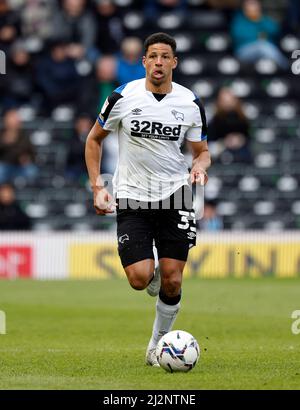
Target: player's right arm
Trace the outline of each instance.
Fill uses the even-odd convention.
[[[85,150],[85,157],[90,181],[94,194],[94,205],[97,215],[103,215],[114,212],[115,203],[113,203],[113,198],[105,188],[100,175],[100,168],[102,152],[102,146],[104,138],[108,135],[110,131],[116,131],[121,120],[123,111],[121,103],[123,99],[122,91],[126,85],[123,85],[114,91],[106,100],[103,105],[100,113],[96,121],[87,138]]]
[[[114,212],[113,206],[112,202],[113,198],[105,188],[104,183],[101,178],[100,171],[103,141],[105,137],[109,134],[109,131],[104,130],[97,120],[89,133],[87,137],[85,148],[85,159],[90,181],[94,196],[94,205],[97,215],[103,215]]]

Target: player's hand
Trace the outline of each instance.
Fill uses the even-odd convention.
[[[94,199],[94,207],[96,211],[97,215],[104,215],[112,213],[115,211],[117,205],[114,201],[112,196],[110,194],[105,188],[95,187],[94,189],[93,187]]]
[[[208,176],[207,173],[204,168],[203,168],[198,165],[194,165],[190,173],[190,179],[192,184],[195,183],[200,183],[200,185],[204,185],[206,184],[208,180]]]

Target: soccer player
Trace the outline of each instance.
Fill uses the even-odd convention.
[[[188,89],[172,81],[172,72],[177,67],[176,44],[175,39],[164,33],[155,33],[148,37],[144,44],[143,64],[146,72],[146,78],[130,82],[119,87],[107,98],[97,119],[87,138],[85,155],[90,181],[94,195],[94,207],[98,215],[105,215],[114,212],[116,207],[117,218],[118,252],[130,285],[137,290],[147,289],[150,296],[158,296],[156,304],[156,314],[151,338],[146,351],[146,363],[153,366],[159,366],[155,354],[155,348],[161,336],[170,331],[180,307],[182,276],[190,247],[195,245],[196,231],[191,189],[190,184],[197,183],[204,185],[207,181],[207,169],[210,165],[210,157],[207,144],[207,129],[204,109],[198,98]],[[119,142],[119,162],[114,177],[114,199],[107,189],[99,173],[103,139],[112,131],[118,132]],[[188,142],[194,157],[190,173],[180,148],[185,137]],[[154,241],[159,263],[156,268],[153,250]]]

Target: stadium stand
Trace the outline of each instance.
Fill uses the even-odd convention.
[[[14,88],[7,88],[6,75],[0,75],[0,104],[1,110],[0,139],[3,134],[3,119],[6,111],[13,107],[17,107],[22,118],[24,130],[29,137],[35,152],[35,163],[39,171],[38,178],[31,180],[20,176],[13,179],[17,199],[25,213],[32,219],[32,230],[90,230],[113,229],[115,221],[114,216],[98,217],[94,212],[86,171],[82,170],[73,178],[69,178],[66,171],[74,136],[74,123],[83,113],[95,119],[106,86],[96,75],[96,60],[110,53],[112,58],[118,59],[122,37],[137,37],[141,39],[156,31],[165,31],[174,36],[178,44],[179,66],[175,73],[174,79],[190,88],[203,99],[209,123],[213,117],[215,100],[221,87],[229,87],[241,101],[250,124],[249,141],[254,163],[215,161],[209,171],[210,178],[206,190],[207,199],[216,203],[216,210],[223,222],[223,228],[236,230],[257,229],[267,230],[298,229],[300,225],[300,205],[298,197],[298,187],[300,183],[300,149],[299,102],[300,88],[299,79],[290,69],[284,70],[268,59],[250,65],[241,62],[234,56],[230,31],[230,22],[236,10],[230,7],[222,8],[219,1],[188,0],[181,3],[186,6],[168,10],[155,8],[157,15],[155,19],[147,14],[155,2],[142,2],[127,0],[114,0],[80,1],[91,19],[97,14],[95,7],[101,5],[101,20],[105,19],[105,7],[113,6],[113,10],[107,10],[107,28],[115,34],[111,54],[108,47],[103,51],[96,46],[102,43],[95,33],[96,42],[81,58],[74,58],[75,49],[65,49],[62,56],[59,49],[56,55],[56,74],[63,82],[68,70],[73,73],[79,89],[61,104],[59,91],[57,98],[52,98],[49,112],[49,97],[43,88],[41,77],[45,73],[43,65],[53,44],[51,36],[51,24],[47,26],[47,32],[37,35],[31,27],[26,0],[5,1],[0,11],[1,25],[12,26],[13,38],[6,38],[0,29],[0,49],[7,49],[9,64],[15,64],[13,74]],[[285,29],[278,43],[280,50],[292,63],[291,52],[300,47],[300,41],[297,33]],[[262,2],[265,11],[283,24],[289,5],[288,0],[272,1],[267,0]],[[51,10],[41,0],[36,19],[42,22],[46,15],[62,16],[63,7],[67,4],[72,8],[73,0],[54,1]],[[30,56],[31,78],[28,74],[27,56],[22,63],[15,62],[17,50],[25,50]],[[31,90],[29,99],[25,98],[19,84]],[[116,18],[117,36],[113,29],[114,20],[112,16]],[[108,148],[111,140],[109,136],[106,142]],[[13,47],[10,55],[9,42]],[[143,7],[140,3],[147,3],[147,7]],[[67,39],[54,39],[61,42]]]

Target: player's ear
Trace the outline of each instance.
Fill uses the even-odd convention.
[[[173,63],[173,67],[171,68],[175,69],[177,67],[178,61],[177,57],[175,56],[174,55]]]
[[[142,63],[145,69],[145,66],[146,56],[143,56],[142,59]]]

